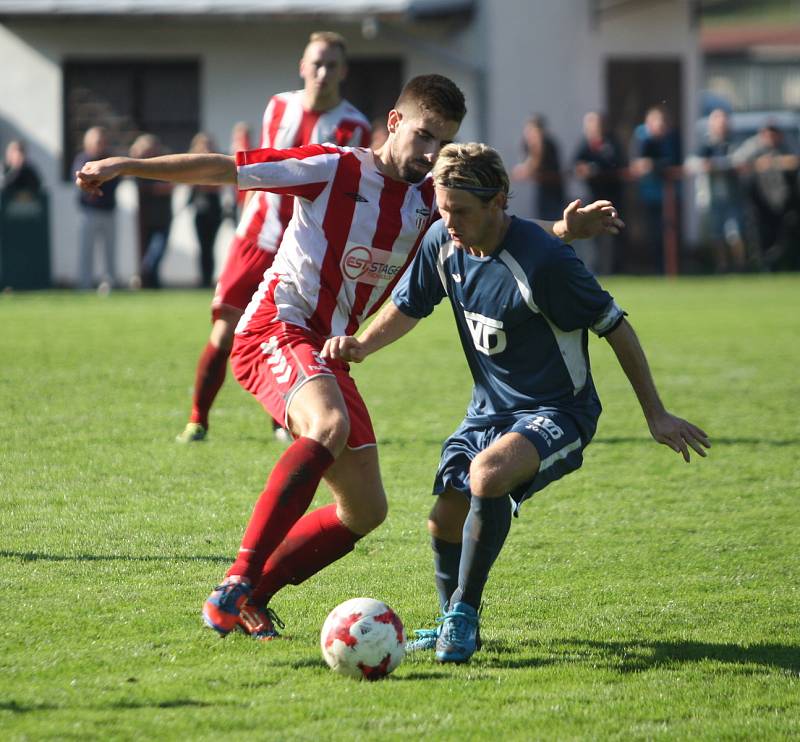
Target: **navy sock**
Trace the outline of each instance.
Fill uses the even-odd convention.
[[[450,597],[458,586],[458,578],[462,547],[461,543],[452,543],[433,537],[431,543],[434,556],[434,565],[436,586],[439,597],[441,613],[446,613]]]
[[[451,608],[456,602],[464,602],[478,610],[491,567],[501,550],[510,528],[512,512],[510,497],[505,496],[494,498],[483,498],[472,496],[469,513],[464,524],[462,551],[459,573],[458,587],[451,596],[450,603]]]

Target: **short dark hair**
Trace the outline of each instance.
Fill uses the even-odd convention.
[[[461,123],[467,111],[464,96],[461,90],[448,78],[438,74],[428,74],[414,77],[405,85],[394,106],[397,110],[407,104],[412,104],[447,121]]]

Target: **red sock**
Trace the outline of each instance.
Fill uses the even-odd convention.
[[[326,447],[311,438],[301,437],[294,441],[279,458],[268,479],[265,487],[255,506],[243,538],[237,559],[227,574],[247,577],[254,586],[258,580],[265,562],[310,505],[323,474],[334,461],[334,457]]]
[[[322,569],[350,552],[361,537],[344,526],[336,515],[336,506],[332,504],[316,510],[306,515],[296,523],[279,547],[274,551],[265,564],[261,578],[250,599],[255,604],[266,602],[279,590],[287,584],[298,585]]]
[[[227,361],[230,354],[230,349],[218,348],[209,341],[203,351],[198,362],[194,389],[193,404],[190,421],[201,424],[207,429],[209,412],[212,405],[225,379]]]

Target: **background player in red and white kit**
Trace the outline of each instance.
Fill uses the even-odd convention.
[[[450,80],[439,75],[423,75],[408,82],[387,118],[388,140],[378,151],[316,144],[285,150],[266,149],[237,153],[236,161],[226,155],[173,155],[147,160],[115,158],[87,164],[76,177],[80,185],[91,193],[112,176],[129,175],[189,183],[238,184],[240,188],[265,189],[295,197],[295,209],[281,247],[237,327],[231,365],[238,381],[255,395],[273,418],[284,421],[296,439],[278,459],[256,504],[234,564],[203,606],[204,621],[223,636],[238,627],[260,640],[277,636],[268,602],[286,584],[298,584],[352,550],[356,542],[384,521],[387,510],[372,423],[345,362],[323,360],[321,353],[326,337],[352,333],[387,297],[415,253],[427,228],[438,218],[429,172],[442,146],[452,140],[466,111],[462,92]],[[590,236],[615,223],[613,207],[606,202],[581,209],[576,201],[565,210],[565,219],[547,226],[561,238]],[[305,513],[323,476],[336,503]]]
[[[289,195],[259,191],[251,193],[231,244],[226,262],[218,281],[212,305],[212,332],[198,361],[189,423],[175,440],[184,443],[205,439],[208,430],[210,409],[224,381],[236,325],[267,269],[271,264],[292,214],[293,198]],[[304,89],[277,94],[270,99],[263,115],[261,148],[286,148],[312,143],[330,142],[339,145],[366,146],[370,140],[370,124],[363,114],[341,97],[340,86],[347,73],[345,39],[336,32],[312,32],[299,64],[300,77],[304,80]],[[276,436],[286,432],[275,422]]]

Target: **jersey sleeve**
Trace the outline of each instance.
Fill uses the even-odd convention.
[[[284,149],[261,149],[237,152],[236,157],[238,188],[242,190],[260,190],[304,198],[313,201],[322,191],[333,176],[341,159],[342,151],[333,146],[317,145],[307,145],[299,147]]]
[[[600,337],[614,330],[626,314],[616,303],[611,295],[601,287],[594,276],[589,272],[569,245],[560,245],[553,251],[550,262],[536,273],[532,286],[533,298],[542,313],[563,331],[570,332],[579,329],[590,329]]]
[[[434,224],[428,230],[414,259],[393,290],[392,299],[399,310],[408,316],[419,319],[428,316],[434,308],[447,294],[445,287],[442,250],[444,241],[440,224]]]

